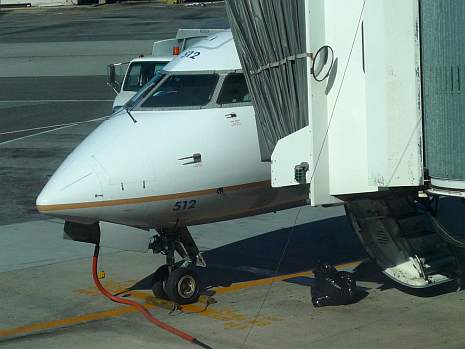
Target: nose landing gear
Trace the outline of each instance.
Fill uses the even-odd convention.
[[[169,276],[165,284],[165,289],[169,299],[179,304],[187,304],[195,302],[199,298],[200,289],[198,280],[198,276],[196,275],[195,271],[187,268],[181,267],[182,268],[175,269]]]
[[[205,262],[187,227],[183,227],[167,231],[160,232],[154,238],[150,246],[154,253],[160,253],[166,256],[166,264],[158,268],[153,276],[152,287],[153,294],[158,298],[167,299],[171,300],[179,304],[189,304],[194,302],[198,299],[200,292],[200,285],[198,276],[194,269],[195,266],[206,266]],[[180,255],[182,259],[176,263],[175,259],[175,250]]]

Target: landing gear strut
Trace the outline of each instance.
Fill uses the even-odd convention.
[[[154,238],[149,247],[155,253],[160,253],[166,256],[166,264],[158,268],[153,276],[152,287],[152,291],[157,298],[169,299],[179,304],[187,304],[195,302],[198,298],[200,293],[200,286],[198,276],[194,269],[195,266],[206,266],[205,262],[187,227],[181,227],[166,231],[161,231]],[[175,251],[181,256],[181,260],[176,262],[175,257]]]

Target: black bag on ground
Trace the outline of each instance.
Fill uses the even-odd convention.
[[[355,302],[358,294],[358,290],[355,281],[352,277],[352,273],[341,271],[337,271],[335,267],[329,264],[319,263],[313,271],[315,278],[315,283],[311,288],[311,296],[314,307],[320,307],[330,305],[343,305]]]

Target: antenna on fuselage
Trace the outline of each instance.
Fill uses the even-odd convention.
[[[124,108],[127,113],[130,117],[134,123],[137,123],[137,121],[132,115],[128,107],[124,106]]]

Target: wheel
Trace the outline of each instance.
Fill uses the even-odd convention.
[[[199,296],[200,290],[198,279],[196,273],[192,270],[182,267],[172,271],[167,280],[165,284],[165,290],[170,300],[171,300],[179,304],[188,304],[193,303],[197,300]]]
[[[169,270],[167,265],[163,265],[157,269],[153,275],[152,284],[152,291],[155,297],[157,298],[164,299],[168,299],[168,297],[165,291],[165,284],[168,278],[169,274]]]
[[[164,289],[164,281],[160,280],[161,281],[155,281],[152,286],[152,291],[155,297],[161,299],[168,299],[168,297]]]

